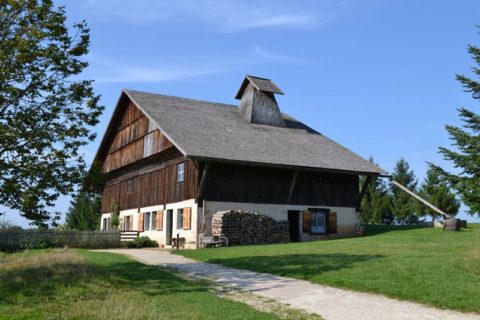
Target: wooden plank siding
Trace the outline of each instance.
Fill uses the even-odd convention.
[[[290,190],[291,183],[294,170],[264,167],[245,166],[229,164],[211,163],[209,170],[209,174],[202,198],[208,201],[242,202],[255,203],[307,205],[355,207],[359,192],[358,175],[349,175],[321,172],[299,171],[293,191]]]
[[[124,112],[118,123],[118,128],[113,136],[103,163],[104,172],[110,172],[161,152],[174,146],[164,135],[132,102],[128,102]]]
[[[110,212],[113,202],[118,205],[120,210],[124,210],[150,206],[159,205],[163,205],[167,203],[172,203],[195,198],[197,191],[197,168],[192,160],[186,160],[179,158],[176,163],[148,173],[135,176],[122,181],[111,184],[107,184],[103,192],[101,209],[102,213]],[[184,181],[177,183],[177,163],[185,162],[185,168]]]

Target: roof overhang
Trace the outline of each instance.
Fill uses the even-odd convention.
[[[265,167],[283,169],[297,170],[304,171],[311,171],[333,173],[349,175],[376,176],[383,176],[386,172],[382,170],[383,173],[378,172],[356,171],[345,170],[328,168],[312,167],[302,166],[298,166],[283,164],[276,164],[259,162],[243,161],[219,158],[206,157],[190,155],[185,156],[190,159],[199,161],[215,163],[231,164],[240,165],[260,167]]]

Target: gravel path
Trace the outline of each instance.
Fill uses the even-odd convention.
[[[387,320],[394,319],[398,320],[441,319],[455,320],[460,319],[480,319],[480,315],[433,308],[415,303],[396,300],[380,295],[350,291],[283,277],[230,268],[219,265],[199,262],[172,254],[167,251],[140,249],[112,249],[103,251],[124,254],[142,262],[146,264],[162,266],[175,269],[191,277],[212,280],[218,285],[248,292],[275,300],[281,303],[288,304],[294,308],[321,315],[324,319],[343,320],[353,319],[358,320]]]

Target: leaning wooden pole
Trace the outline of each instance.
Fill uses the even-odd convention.
[[[437,212],[442,215],[445,219],[447,219],[451,218],[451,216],[429,202],[413,192],[406,187],[389,177],[391,183],[398,187],[418,200],[433,210]]]

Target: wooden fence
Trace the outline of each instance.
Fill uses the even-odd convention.
[[[9,231],[0,231],[0,251],[12,251],[28,249],[47,248],[69,247],[76,248],[116,248],[121,246],[120,231],[70,231],[44,230],[31,229],[33,230]]]

